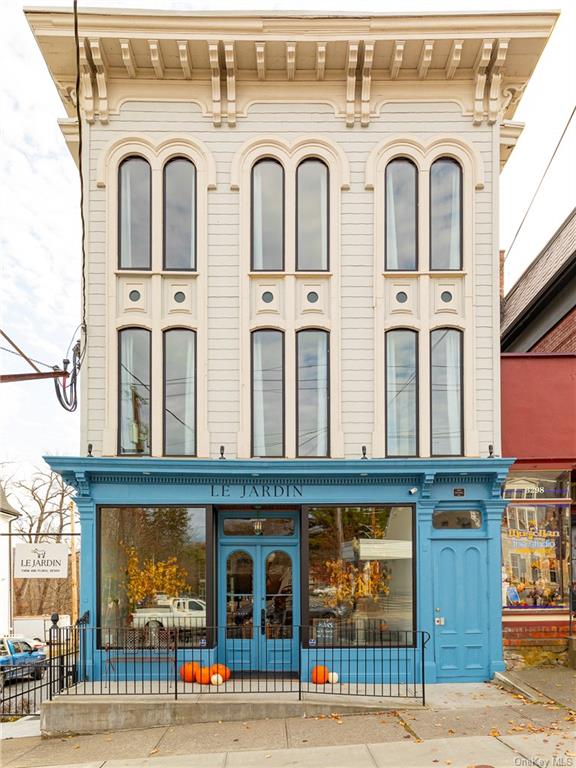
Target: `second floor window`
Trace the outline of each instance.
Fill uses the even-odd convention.
[[[147,270],[151,268],[151,171],[149,163],[141,157],[129,157],[122,162],[119,168],[118,193],[119,233],[118,243],[119,249],[119,269],[140,269]]]
[[[297,456],[302,457],[325,457],[329,455],[329,335],[326,331],[315,329],[308,329],[297,332]]]
[[[418,186],[417,182],[418,174],[416,167],[410,160],[403,158],[397,158],[388,163],[385,174],[385,252],[385,270],[416,270],[418,266],[417,225],[418,195]]]
[[[328,220],[329,201],[328,178],[328,169],[323,161],[313,158],[309,158],[300,163],[297,169],[297,248],[296,269],[302,271],[323,271],[328,270],[329,237]]]
[[[450,158],[443,157],[433,163],[430,170],[430,265],[432,270],[462,270],[462,169],[458,162]]]
[[[196,454],[196,335],[194,331],[186,329],[171,329],[164,332],[164,455],[181,456],[191,456]]]
[[[417,405],[418,389],[418,333],[408,329],[398,329],[386,332],[386,456],[416,456],[418,452],[418,409]]]
[[[251,240],[252,246],[251,269],[255,271],[280,271],[284,269],[284,169],[278,161],[270,158],[266,158],[257,162],[252,169],[252,211]]]
[[[463,333],[457,329],[441,328],[432,331],[430,336],[431,346],[430,356],[431,362],[431,418],[432,456],[458,456],[463,454],[463,426],[462,387],[463,365],[462,361]]]
[[[281,331],[269,329],[252,331],[252,455],[258,457],[280,457],[284,455],[284,335]]]
[[[151,388],[150,383],[151,367],[150,363],[151,335],[150,331],[140,328],[126,328],[119,331],[119,453],[147,455],[151,453]]]
[[[185,158],[174,158],[165,164],[163,173],[164,201],[164,270],[196,270],[196,171],[193,163]]]

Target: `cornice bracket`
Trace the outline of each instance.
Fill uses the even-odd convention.
[[[266,46],[265,42],[255,42],[256,61],[257,73],[259,81],[264,81],[266,78]]]
[[[192,68],[188,44],[188,41],[184,40],[179,40],[177,43],[180,63],[185,80],[186,79],[192,79]]]
[[[503,69],[508,51],[509,43],[509,39],[499,39],[497,45],[495,53],[490,70],[490,84],[488,104],[488,120],[489,124],[494,124],[498,118],[501,106],[501,84]]]
[[[224,46],[225,63],[226,67],[227,101],[227,118],[229,126],[236,126],[236,108],[235,65],[234,42],[227,42]]]
[[[421,80],[426,78],[431,64],[434,47],[434,40],[425,40],[422,45],[418,66],[418,76]]]
[[[394,43],[389,67],[390,71],[390,79],[394,80],[397,79],[401,68],[403,59],[405,44],[405,40],[396,40]]]
[[[361,102],[361,124],[364,128],[369,125],[370,113],[370,100],[371,82],[374,48],[374,42],[366,42],[364,46],[364,53],[362,71]]]
[[[448,57],[445,72],[445,76],[447,80],[452,80],[460,64],[463,47],[463,39],[455,39],[452,43],[451,49]]]
[[[100,121],[104,124],[108,123],[108,106],[107,83],[106,71],[107,65],[102,47],[98,38],[90,38],[89,41],[91,57],[95,70],[96,82],[98,94],[98,109]]]
[[[219,45],[218,41],[208,41],[208,48],[211,73],[212,99],[213,123],[216,126],[220,126],[222,121],[221,98],[221,77],[219,55]]]
[[[319,81],[323,81],[325,77],[326,55],[326,43],[322,42],[318,42],[316,50],[316,79]]]
[[[430,499],[432,494],[432,488],[434,484],[435,478],[435,473],[428,473],[428,472],[423,475],[421,488],[420,499]]]
[[[137,74],[137,71],[134,54],[131,42],[129,39],[121,39],[119,40],[121,51],[122,59],[127,72],[130,78],[135,78]]]
[[[287,42],[286,45],[286,73],[288,81],[292,81],[295,79],[296,61],[296,42]]]
[[[484,117],[484,102],[487,74],[487,68],[490,62],[494,40],[492,39],[484,39],[480,47],[474,66],[475,82],[474,105],[474,110],[473,121],[474,125],[479,125],[482,121]]]
[[[87,53],[87,40],[84,39],[80,47],[80,74],[81,96],[81,104],[83,104],[85,116],[88,123],[91,124],[94,122],[94,96],[92,84],[92,72]],[[76,93],[74,101],[79,97]]]
[[[347,83],[346,88],[346,123],[347,127],[353,127],[355,120],[355,105],[356,83],[356,75],[358,59],[359,45],[359,41],[350,41],[348,44],[347,67],[346,79]]]
[[[151,64],[158,79],[163,79],[165,75],[165,68],[160,45],[158,40],[154,39],[150,39],[148,42]]]

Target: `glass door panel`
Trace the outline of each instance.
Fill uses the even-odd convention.
[[[254,564],[253,557],[245,551],[235,551],[227,558],[226,581],[226,634],[228,638],[243,639],[253,639],[254,591]]]
[[[285,551],[275,550],[266,556],[265,579],[265,633],[267,638],[285,639],[292,636],[293,611],[292,559]]]

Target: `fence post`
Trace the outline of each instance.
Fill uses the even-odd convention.
[[[301,680],[302,674],[302,626],[298,624],[298,700],[301,701],[302,697],[302,684]]]
[[[425,706],[425,648],[427,640],[425,636],[426,632],[422,632],[421,636],[422,638],[421,664],[422,668],[422,705]]]
[[[53,697],[54,677],[54,668],[55,659],[54,650],[56,646],[58,635],[58,629],[59,614],[54,612],[51,616],[51,620],[52,624],[49,630],[49,649],[50,653],[49,668],[49,700],[51,701]]]
[[[174,671],[175,693],[175,700],[179,699],[178,698],[178,627],[176,627],[174,637]]]

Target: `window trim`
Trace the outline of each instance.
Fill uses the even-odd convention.
[[[314,459],[330,458],[331,454],[331,362],[330,349],[331,335],[330,330],[320,327],[313,326],[300,328],[295,331],[295,420],[296,424],[295,441],[295,458]],[[301,455],[299,449],[299,335],[308,331],[319,332],[324,333],[327,340],[326,351],[327,373],[327,400],[326,404],[327,432],[327,450],[325,454],[316,456]]]
[[[285,330],[271,326],[265,326],[252,329],[250,332],[250,450],[251,458],[273,459],[286,457],[286,351]],[[254,451],[254,347],[254,335],[262,331],[273,331],[281,334],[282,346],[282,435],[282,452],[277,456],[264,456],[256,455]]]
[[[153,195],[152,166],[148,158],[143,155],[136,153],[132,153],[122,158],[118,165],[117,176],[117,208],[116,212],[117,220],[117,270],[124,272],[132,272],[137,271],[152,272],[152,257],[153,243],[152,238],[153,232],[152,225]],[[148,213],[149,233],[148,266],[126,267],[122,265],[122,249],[121,245],[122,237],[122,191],[121,178],[122,168],[126,163],[133,159],[139,159],[145,161],[148,167],[149,175],[149,208]]]
[[[193,458],[198,456],[198,390],[197,386],[198,376],[198,335],[195,329],[179,326],[164,328],[162,331],[162,441],[162,455],[166,457],[185,458]],[[185,331],[193,334],[194,338],[194,452],[189,454],[174,454],[166,452],[166,357],[166,334],[172,331]]]
[[[452,326],[438,326],[430,329],[429,336],[429,391],[430,427],[430,456],[434,458],[439,457],[461,457],[465,455],[465,437],[464,433],[465,423],[464,375],[465,366],[464,353],[464,331],[460,328]],[[433,395],[432,376],[432,341],[434,332],[444,330],[457,331],[459,334],[460,358],[460,453],[454,454],[434,453],[433,447],[434,441]]]
[[[420,175],[422,172],[413,158],[407,155],[399,155],[390,159],[386,164],[384,171],[384,234],[384,272],[418,272],[420,259],[419,248],[419,207]],[[415,266],[409,269],[401,267],[394,268],[388,266],[387,232],[388,228],[388,206],[387,183],[388,169],[391,164],[399,160],[406,161],[413,167],[415,174],[415,197],[414,201],[415,207]]]
[[[420,362],[419,358],[420,350],[420,334],[418,330],[409,327],[401,326],[387,329],[384,334],[384,407],[385,417],[384,428],[385,454],[387,458],[416,458],[420,456],[420,410],[419,406],[420,378]],[[414,454],[390,454],[389,450],[388,431],[388,361],[387,357],[388,345],[388,334],[396,331],[408,331],[415,335],[415,359],[416,381],[415,397],[416,411],[415,427],[416,429],[416,445]]]
[[[294,271],[297,273],[330,273],[331,265],[330,251],[331,245],[330,231],[331,227],[331,217],[330,213],[331,201],[330,187],[331,185],[330,168],[327,162],[322,158],[314,155],[310,155],[301,159],[297,164],[295,169],[294,190],[295,239],[294,244]],[[298,247],[299,223],[298,207],[299,191],[299,168],[308,161],[315,161],[320,163],[326,168],[326,240],[327,244],[326,261],[326,267],[315,269],[303,269],[299,267],[299,251]]]
[[[264,155],[254,161],[250,170],[250,271],[258,273],[284,273],[286,270],[286,180],[286,171],[282,162],[276,157],[269,155]],[[255,269],[254,261],[254,170],[258,164],[265,161],[275,162],[282,169],[282,258],[281,267],[272,269],[268,268]]]
[[[435,158],[430,165],[429,172],[428,218],[429,238],[429,272],[458,272],[463,270],[464,256],[464,212],[463,207],[464,203],[463,199],[464,183],[464,170],[460,160],[450,155],[441,155]],[[458,266],[453,268],[447,267],[438,268],[433,266],[433,253],[432,246],[433,232],[432,223],[433,219],[432,214],[432,204],[433,206],[432,193],[433,175],[432,170],[434,165],[440,161],[447,161],[458,167],[459,171],[459,236],[460,242]]]
[[[117,358],[116,392],[117,408],[117,457],[126,457],[152,456],[153,416],[153,391],[152,368],[152,333],[151,329],[137,325],[121,326],[116,330]],[[126,453],[121,451],[121,431],[122,399],[120,386],[120,382],[122,359],[121,336],[122,332],[130,330],[142,330],[148,332],[149,366],[149,398],[150,402],[149,407],[150,416],[149,433],[149,440],[150,450],[145,453]]]
[[[162,270],[168,272],[181,272],[196,273],[198,270],[198,230],[197,226],[198,194],[198,169],[192,159],[183,155],[174,155],[165,161],[162,167]],[[167,199],[166,192],[166,170],[172,162],[183,160],[191,164],[194,169],[194,201],[193,216],[194,236],[193,240],[194,250],[194,263],[193,267],[171,267],[167,266],[166,251],[166,206]]]

